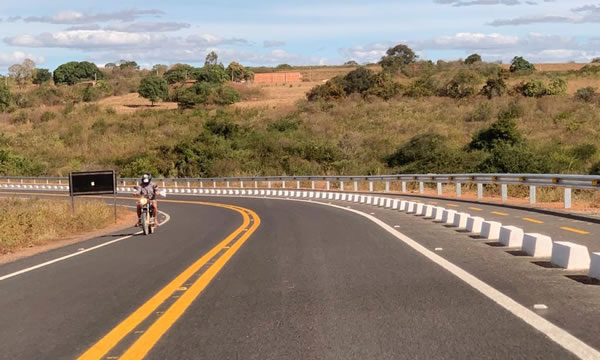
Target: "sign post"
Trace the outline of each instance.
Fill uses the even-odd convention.
[[[117,222],[116,191],[116,178],[115,173],[112,169],[107,171],[77,172],[70,173],[69,180],[69,189],[72,202],[73,215],[75,212],[75,203],[74,199],[76,196],[95,195],[113,195],[113,199],[115,222]]]

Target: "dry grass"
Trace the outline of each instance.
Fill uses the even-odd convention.
[[[112,224],[114,220],[113,208],[101,201],[92,201],[84,200],[76,202],[76,212],[73,217],[70,202],[62,201],[35,199],[23,199],[1,198],[0,203],[0,255],[16,249],[23,248],[44,244],[68,236],[96,230]],[[122,215],[126,211],[120,209]]]
[[[162,102],[156,103],[153,107],[150,101],[140,96],[136,93],[129,93],[129,94],[118,96],[112,96],[98,101],[97,104],[107,107],[113,108],[117,113],[126,114],[132,113],[138,110],[149,109],[161,110],[170,109],[177,109],[177,103],[171,102]]]
[[[539,64],[534,64],[538,71],[575,71],[580,69],[586,65],[589,65],[586,63],[543,63]],[[501,67],[505,69],[509,69],[510,64],[502,64]]]

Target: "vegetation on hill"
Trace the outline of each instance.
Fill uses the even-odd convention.
[[[231,63],[227,68],[219,63],[216,54],[209,56],[204,67],[198,68],[183,64],[167,67],[159,64],[151,70],[140,70],[135,62],[123,61],[105,66],[95,86],[69,85],[56,86],[46,81],[22,90],[12,77],[8,87],[0,83],[0,175],[65,175],[74,170],[114,168],[123,176],[136,176],[148,170],[156,176],[182,177],[254,175],[373,174],[421,172],[535,172],[598,173],[600,169],[599,111],[600,99],[594,86],[585,86],[566,94],[570,82],[593,84],[600,79],[600,66],[590,64],[580,69],[560,72],[533,71],[525,59],[515,57],[511,71],[496,64],[483,62],[478,54],[473,54],[464,61],[447,62],[419,60],[409,47],[400,45],[390,49],[382,59],[380,70],[369,67],[348,67],[345,73],[313,88],[291,112],[270,108],[246,109],[227,107],[241,99],[240,93],[229,82],[250,80],[253,73],[238,63]],[[166,99],[178,102],[179,110],[146,109],[130,114],[122,114],[90,102],[106,96],[136,91],[154,102]],[[32,82],[38,72],[24,74],[25,82]],[[62,70],[75,69],[76,65],[68,65]]]

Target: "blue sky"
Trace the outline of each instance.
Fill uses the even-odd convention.
[[[123,59],[136,61],[143,66],[179,63],[202,64],[206,54],[214,49],[222,62],[238,61],[246,65],[309,64],[339,64],[352,59],[361,63],[377,61],[388,47],[400,43],[409,44],[422,58],[434,60],[463,58],[474,52],[480,53],[486,60],[508,62],[514,55],[521,55],[535,62],[586,62],[600,55],[600,2],[585,0],[412,0],[398,1],[382,0],[360,1],[351,0],[255,1],[227,0],[216,1],[164,0],[127,1],[105,0],[85,4],[81,1],[63,0],[20,0],[0,3],[0,72],[6,72],[7,66],[31,57],[40,67],[54,68],[64,62],[74,60],[87,60],[101,65]]]

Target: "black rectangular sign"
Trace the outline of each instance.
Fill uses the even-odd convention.
[[[79,172],[74,172],[70,174],[70,196],[89,195],[115,194],[116,186],[115,172],[111,170],[109,171]]]

